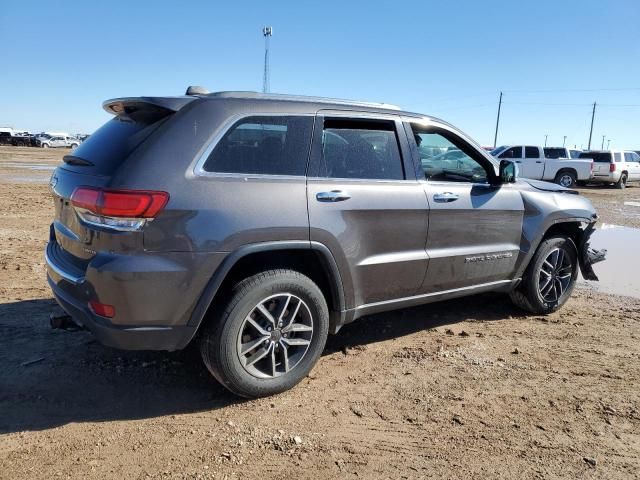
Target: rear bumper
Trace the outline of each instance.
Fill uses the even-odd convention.
[[[127,255],[100,251],[89,261],[84,263],[76,262],[56,241],[52,231],[45,253],[48,282],[57,301],[76,323],[90,330],[102,344],[122,349],[149,350],[176,350],[184,348],[196,333],[197,325],[188,325],[191,314],[205,286],[223,255],[212,253],[173,252],[165,253],[137,252]],[[115,307],[114,318],[107,318],[96,314],[89,306],[91,299]]]
[[[128,326],[119,326],[111,324],[108,319],[96,315],[88,308],[87,304],[74,297],[57,285],[48,274],[48,281],[57,302],[73,320],[77,324],[89,330],[99,342],[107,346],[125,350],[164,350],[171,351],[184,348],[195,335],[195,328],[190,326],[170,327]]]

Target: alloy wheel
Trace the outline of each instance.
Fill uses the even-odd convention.
[[[566,175],[562,175],[560,179],[559,184],[564,187],[568,187],[572,186],[573,182],[573,177],[572,179],[571,175],[565,174]]]
[[[240,329],[237,341],[237,353],[243,368],[253,376],[261,378],[273,378],[286,374],[298,365],[306,354],[309,348],[313,334],[313,319],[310,309],[304,301],[295,295],[287,293],[281,293],[266,298],[259,302],[245,318]]]
[[[544,301],[549,303],[558,302],[569,286],[572,280],[573,270],[573,265],[570,257],[562,248],[556,248],[549,253],[541,266],[538,278],[538,291],[541,297]]]

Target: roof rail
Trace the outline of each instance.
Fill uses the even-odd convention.
[[[223,91],[219,92],[215,92],[205,95],[209,97],[230,98],[257,99],[288,101],[308,102],[358,106],[398,110],[402,110],[400,107],[392,104],[341,99],[322,97],[298,95],[262,93],[251,91]]]

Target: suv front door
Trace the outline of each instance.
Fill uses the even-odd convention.
[[[417,180],[404,130],[399,119],[393,116],[321,111],[317,117],[308,175],[308,205],[311,241],[320,242],[329,248],[337,262],[342,279],[347,309],[413,295],[421,285],[426,271],[427,257],[425,249],[427,229],[428,205],[422,185]]]
[[[508,283],[513,277],[520,248],[524,207],[520,192],[511,184],[493,184],[489,182],[497,176],[492,162],[455,131],[447,126],[434,123],[418,123],[410,122],[406,125],[416,166],[424,172],[423,187],[430,205],[428,234],[426,250],[429,257],[428,270],[419,293],[431,294],[453,290]],[[449,152],[456,151],[460,154],[455,162],[427,156],[437,147]]]

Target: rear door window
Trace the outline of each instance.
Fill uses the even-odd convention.
[[[313,123],[313,116],[254,116],[241,119],[229,129],[215,147],[205,162],[203,168],[206,172],[269,175],[305,176]]]
[[[621,162],[622,160],[622,156],[620,152],[615,152],[614,154],[614,158],[615,162]]]
[[[322,155],[317,176],[328,178],[366,179],[387,180],[401,180],[405,178],[395,125],[394,121],[372,120],[325,119],[322,140]]]
[[[538,147],[532,146],[525,146],[525,158],[539,158],[539,151]]]

